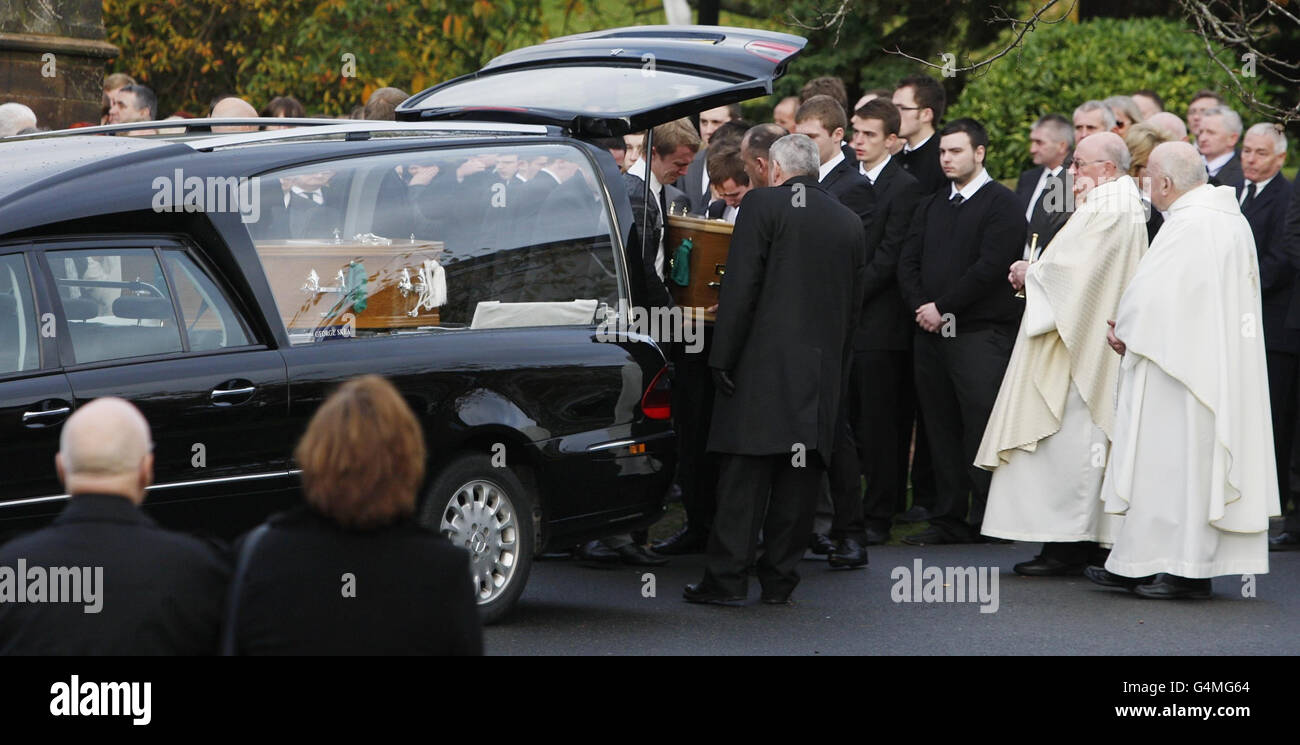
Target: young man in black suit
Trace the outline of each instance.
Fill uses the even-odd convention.
[[[1070,191],[1066,181],[1068,164],[1074,144],[1072,123],[1059,114],[1048,114],[1037,120],[1030,133],[1030,151],[1035,167],[1021,172],[1015,193],[1028,222],[1028,236],[1038,233],[1037,246],[1041,248],[1046,246],[1069,218],[1071,212],[1065,208],[1073,201],[1066,198]],[[1021,258],[1028,260],[1031,240],[1026,243],[1026,254]]]
[[[712,200],[710,186],[712,182],[706,159],[709,145],[713,134],[729,122],[740,120],[742,115],[740,104],[731,104],[699,112],[699,129],[701,144],[684,177],[675,184],[689,197],[690,213],[696,215],[703,214]]]
[[[623,176],[625,188],[632,205],[633,218],[636,229],[630,249],[636,252],[636,256],[629,255],[629,260],[639,257],[642,265],[640,272],[633,272],[634,278],[644,281],[648,306],[669,307],[672,301],[664,281],[668,265],[665,241],[665,213],[682,214],[689,209],[689,200],[686,194],[672,185],[685,174],[700,147],[700,139],[694,127],[684,118],[654,127],[650,152],[634,163]],[[650,197],[648,201],[644,199],[647,174],[649,174]]]
[[[1257,248],[1264,335],[1277,473],[1280,499],[1286,500],[1291,493],[1290,466],[1297,420],[1297,376],[1300,372],[1300,329],[1287,328],[1287,318],[1297,301],[1297,268],[1287,250],[1286,216],[1291,197],[1291,183],[1279,172],[1287,156],[1285,133],[1267,122],[1252,126],[1246,133],[1240,157],[1244,182],[1236,188],[1240,208],[1250,225]],[[1275,551],[1286,548],[1285,541],[1274,538],[1269,544]]]
[[[722,454],[718,501],[703,581],[686,587],[683,595],[690,602],[733,602],[746,599],[749,567],[755,563],[760,525],[764,535],[764,551],[756,563],[764,603],[786,604],[799,580],[796,569],[811,530],[812,508],[832,449],[855,322],[860,312],[865,266],[865,237],[860,219],[817,183],[819,160],[816,146],[805,136],[796,134],[781,138],[770,147],[772,180],[782,186],[755,189],[746,195],[732,239],[709,362],[718,389],[708,450]]]
[[[856,156],[846,158],[840,146],[845,136],[847,123],[843,108],[837,100],[828,95],[815,95],[803,102],[796,113],[796,132],[806,135],[817,145],[820,162],[819,184],[862,219],[864,234],[871,231],[876,211],[874,190],[867,178],[858,172]],[[862,544],[866,542],[861,499],[858,494],[838,493],[844,499],[837,504],[835,490],[831,490],[821,499],[809,548],[814,554],[827,555],[834,568],[850,568],[865,565],[868,560]],[[842,440],[836,452],[854,450],[851,429],[847,421],[848,408],[842,410],[845,420],[837,429],[837,437]]]
[[[192,537],[162,529],[139,509],[154,475],[149,425],[135,407],[120,398],[101,398],[79,407],[63,426],[55,466],[70,500],[51,526],[12,540],[0,547],[0,568],[13,572],[21,560],[29,569],[75,571],[80,582],[64,584],[64,590],[78,588],[81,596],[54,602],[15,602],[11,597],[0,603],[0,655],[215,655],[230,569],[227,558],[214,547]]]
[[[1027,222],[1013,192],[991,179],[983,165],[988,136],[982,125],[972,119],[960,119],[947,125],[938,137],[942,166],[950,181],[949,190],[921,199],[899,266],[899,282],[905,302],[915,313],[914,371],[919,403],[929,437],[939,497],[928,529],[904,540],[913,545],[978,542],[991,475],[972,466],[1010,356],[1024,304],[1006,284],[1007,268],[1022,255]]]
[[[892,101],[900,109],[900,136],[906,141],[903,150],[896,155],[904,169],[918,181],[924,193],[928,194],[948,189],[948,180],[939,164],[939,143],[935,133],[946,107],[946,95],[940,82],[927,75],[918,74],[902,78],[895,88]]]
[[[899,111],[889,99],[876,98],[860,106],[852,119],[852,141],[862,174],[872,183],[876,198],[876,214],[867,231],[868,259],[862,316],[854,340],[847,409],[851,441],[836,450],[830,473],[831,489],[838,517],[841,506],[861,502],[867,546],[888,541],[893,516],[904,511],[916,398],[910,369],[913,316],[904,305],[897,282],[897,265],[922,189],[889,152],[898,140]],[[852,546],[843,546],[829,557],[833,566],[851,564]],[[860,496],[862,475],[866,477],[866,495]]]

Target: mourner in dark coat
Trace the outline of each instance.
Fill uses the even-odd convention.
[[[377,376],[366,376],[346,383],[317,410],[296,450],[295,459],[301,468],[306,506],[274,517],[239,540],[226,612],[221,649],[227,654],[270,655],[302,654],[475,655],[482,651],[480,622],[473,590],[469,555],[438,534],[412,523],[416,493],[423,479],[426,455],[420,425],[394,386]],[[498,539],[485,527],[481,545],[487,553]]]
[[[216,653],[223,601],[231,569],[222,550],[196,538],[163,529],[139,510],[152,476],[149,425],[131,403],[106,397],[81,406],[65,424],[57,462],[61,480],[72,498],[52,525],[0,545],[0,655],[203,655]],[[35,586],[43,578],[39,601]]]
[[[799,579],[795,569],[811,531],[812,509],[833,445],[855,322],[860,311],[865,268],[865,239],[860,218],[817,184],[819,159],[815,145],[805,136],[795,134],[780,139],[770,148],[774,178],[782,186],[752,190],[744,199],[732,239],[709,363],[714,370],[717,389],[708,450],[723,454],[716,512],[703,581],[687,587],[684,596],[694,602],[730,602],[746,596],[748,567],[754,562],[760,524],[764,535],[764,552],[756,561],[764,602],[787,603]]]

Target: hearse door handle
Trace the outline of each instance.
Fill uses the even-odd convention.
[[[217,388],[211,391],[210,398],[215,405],[232,405],[237,403],[241,403],[251,397],[257,388],[251,384],[236,388]],[[244,381],[230,381],[229,384],[237,384]]]
[[[72,409],[68,404],[54,409],[23,412],[22,422],[25,426],[32,427],[42,427],[54,424],[70,413]],[[58,400],[56,403],[67,403]]]

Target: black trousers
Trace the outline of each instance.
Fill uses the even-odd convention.
[[[973,463],[1014,345],[1015,328],[994,327],[975,330],[959,329],[951,338],[918,330],[914,340],[914,371],[918,401],[928,435],[937,488],[937,501],[931,512],[931,525],[956,537],[969,538],[979,535],[992,474],[976,468]]]
[[[765,595],[785,595],[792,591],[800,580],[796,568],[804,553],[812,527],[812,513],[825,469],[818,452],[809,452],[804,465],[794,466],[791,454],[757,456],[721,454],[717,510],[709,541],[704,582],[728,594],[746,596],[748,588],[748,569],[755,561],[760,528],[763,534],[764,552],[757,560],[757,576]]]
[[[1291,353],[1269,350],[1266,354],[1275,454],[1280,499],[1285,509],[1287,498],[1292,496],[1291,473],[1291,463],[1297,425],[1297,397],[1300,393],[1297,389],[1297,375],[1300,370],[1300,358]],[[1286,514],[1285,531],[1300,531],[1300,497],[1296,497],[1294,506]]]
[[[838,431],[829,477],[834,513],[831,538],[860,538],[868,524],[888,531],[893,516],[904,509],[908,463],[914,413],[912,398],[911,353],[904,349],[854,352],[843,422]],[[862,490],[862,476],[866,478],[865,496]]]
[[[674,427],[678,437],[678,481],[689,530],[706,534],[710,531],[717,505],[716,492],[718,481],[718,455],[706,451],[714,403],[715,390],[705,351],[692,354],[679,352],[674,359],[673,402]]]

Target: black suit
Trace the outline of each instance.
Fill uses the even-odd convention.
[[[836,521],[832,526],[832,538],[857,537],[863,527],[852,520],[859,509],[866,523],[888,533],[892,516],[904,509],[909,458],[915,409],[910,353],[915,315],[905,306],[898,287],[897,264],[921,194],[919,184],[892,156],[875,180],[876,214],[867,231],[868,256],[862,312],[853,345],[854,350],[846,414],[852,440],[837,448],[830,472],[830,488],[836,508]],[[861,498],[861,477],[866,476],[866,494]]]
[[[729,371],[735,384],[734,395],[717,394],[708,449],[724,454],[718,491],[718,507],[710,539],[705,583],[733,595],[745,594],[748,568],[756,552],[759,525],[763,527],[765,549],[756,569],[765,594],[781,596],[790,593],[798,581],[797,567],[811,529],[812,507],[818,493],[825,463],[830,461],[854,326],[860,312],[865,270],[865,237],[860,218],[820,187],[814,177],[799,176],[778,187],[756,188],[745,195],[732,238],[709,364],[715,369]]]
[[[163,529],[123,496],[86,494],[73,497],[51,526],[16,538],[0,547],[0,566],[15,568],[20,557],[31,567],[103,567],[98,589],[101,611],[85,614],[83,603],[0,602],[0,654],[43,655],[203,655],[217,653],[223,605],[230,574],[229,562],[221,550],[196,538]]]
[[[903,168],[917,180],[924,195],[947,190],[950,182],[944,174],[939,162],[939,135],[937,131],[919,148],[909,152],[900,152],[895,156]]]
[[[633,174],[624,172],[623,177],[625,189],[630,200],[635,228],[629,246],[629,264],[639,258],[641,265],[639,269],[631,272],[639,284],[643,284],[647,304],[652,307],[671,307],[673,303],[665,283],[665,278],[655,272],[655,260],[664,228],[662,211],[653,191],[647,189],[645,180]],[[689,206],[689,199],[683,192],[669,184],[663,184],[663,200],[674,213],[681,214],[683,207]],[[668,270],[668,260],[674,247],[665,244],[663,264],[665,275]],[[643,253],[642,250],[642,235],[645,236]],[[649,198],[644,200],[647,190]]]
[[[708,147],[701,147],[693,159],[685,176],[678,180],[677,188],[684,193],[687,198],[690,213],[694,215],[703,214],[713,196],[708,185],[703,183]]]
[[[1069,194],[1066,169],[1063,167],[1055,176],[1048,176],[1048,180],[1029,214],[1027,235],[1038,234],[1037,244],[1038,248],[1045,248],[1056,234],[1064,225],[1072,213],[1065,208],[1073,201],[1067,198]],[[1021,172],[1015,192],[1023,214],[1030,209],[1030,201],[1045,169],[1042,165]]]
[[[468,554],[439,535],[407,522],[373,530],[346,530],[306,506],[271,517],[269,529],[254,548],[243,579],[235,625],[236,653],[254,655],[473,655],[482,654],[481,625],[470,584]]]
[[[916,308],[933,301],[946,323],[939,333],[926,332],[918,326],[914,338],[914,370],[919,404],[929,438],[938,489],[938,501],[932,513],[931,527],[958,541],[978,538],[991,475],[972,465],[1011,353],[1023,306],[1006,281],[1007,268],[1022,255],[1026,228],[1024,214],[1012,191],[991,180],[965,201],[955,205],[944,192],[921,199],[899,267],[899,283],[908,308]]]
[[[1250,224],[1257,249],[1261,290],[1261,300],[1277,472],[1280,498],[1285,499],[1290,493],[1290,456],[1294,445],[1297,411],[1297,375],[1300,352],[1300,330],[1286,328],[1286,321],[1296,299],[1297,268],[1285,248],[1286,212],[1291,196],[1291,184],[1278,172],[1261,191],[1257,186],[1241,205],[1242,212]],[[1247,184],[1236,188],[1239,201],[1248,194]]]
[[[1241,162],[1240,154],[1234,151],[1231,159],[1222,166],[1215,176],[1211,177],[1208,181],[1213,185],[1218,186],[1222,185],[1231,186],[1235,188],[1243,185],[1244,177]]]
[[[710,219],[723,219],[726,207],[727,207],[725,200],[721,199],[717,199],[710,202],[705,213],[706,217]]]
[[[820,186],[860,217],[865,233],[869,231],[875,215],[876,207],[876,195],[870,181],[859,172],[857,160],[845,158],[836,164],[819,182]]]

